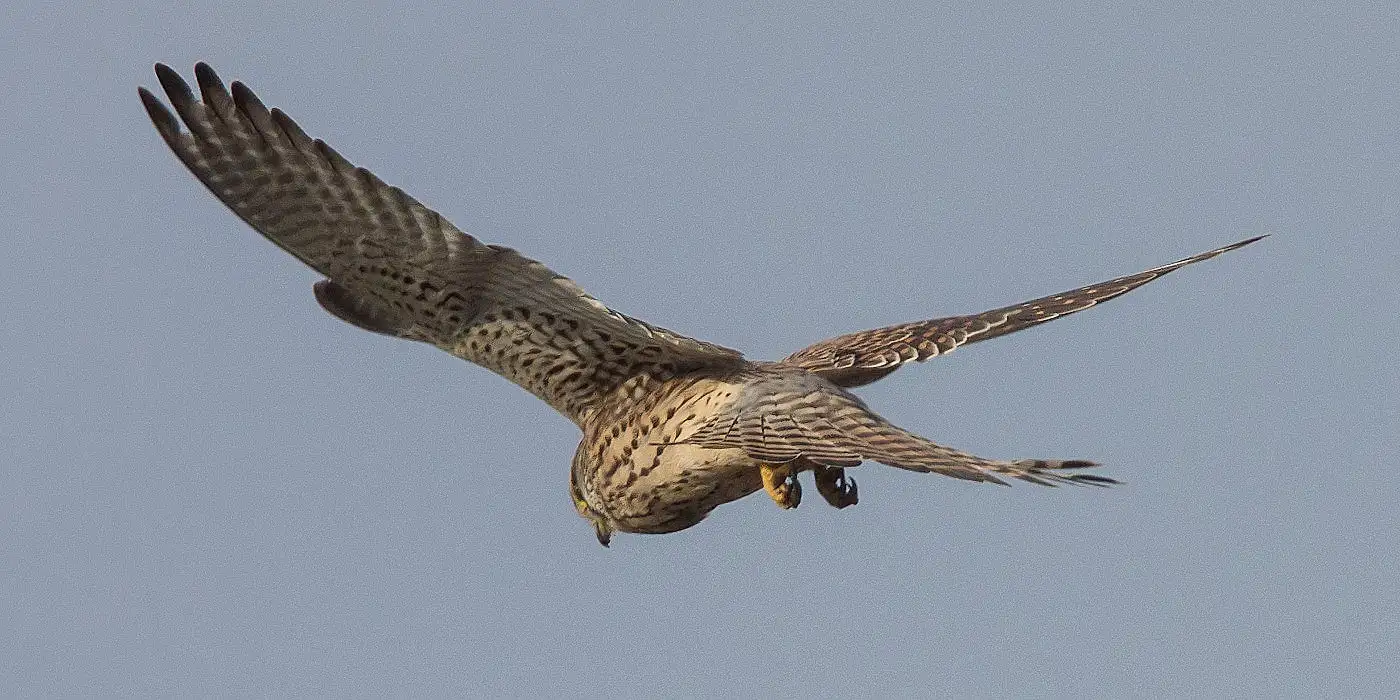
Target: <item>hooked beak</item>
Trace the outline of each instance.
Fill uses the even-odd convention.
[[[595,534],[599,543],[607,549],[609,546],[613,530],[600,520],[594,520]]]

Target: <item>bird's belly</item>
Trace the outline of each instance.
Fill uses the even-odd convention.
[[[607,515],[618,530],[637,533],[666,533],[688,528],[703,520],[714,508],[752,493],[762,487],[758,466],[739,449],[710,449],[689,445],[640,445],[600,491]]]

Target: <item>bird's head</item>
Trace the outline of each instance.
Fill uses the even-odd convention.
[[[614,530],[604,517],[589,505],[573,474],[571,473],[570,485],[571,495],[576,509],[581,516],[592,523],[598,542],[605,547],[609,547],[612,534]]]

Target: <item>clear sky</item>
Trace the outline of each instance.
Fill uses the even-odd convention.
[[[513,2],[442,11],[379,3],[314,10],[295,2],[140,3],[122,10],[19,1],[0,25],[0,210],[6,223],[0,292],[0,694],[338,695],[546,695],[1395,696],[1400,642],[1398,483],[1400,282],[1400,25],[1393,3],[1276,4],[1244,12],[1209,3],[1044,3],[1044,10],[870,5],[851,10],[596,4],[526,9]],[[861,394],[887,418],[938,441],[990,457],[1095,458],[1127,485],[1113,490],[981,486],[869,465],[858,468],[861,505],[838,513],[815,498],[786,513],[760,495],[721,508],[697,528],[669,536],[619,536],[604,550],[568,501],[567,470],[579,433],[569,422],[508,382],[429,347],[363,333],[323,313],[310,294],[316,275],[245,227],[194,180],[158,140],[135,95],[159,59],[188,75],[202,59],[473,234],[541,259],[620,311],[766,359],[847,330],[1000,306],[1146,268],[1262,232],[1268,241],[1182,271],[1103,307],[901,371]]]

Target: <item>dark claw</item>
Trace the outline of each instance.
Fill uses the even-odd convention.
[[[833,467],[819,467],[814,470],[814,478],[819,491],[827,502],[838,509],[855,505],[858,501],[858,489],[853,478],[847,475],[843,468]]]

